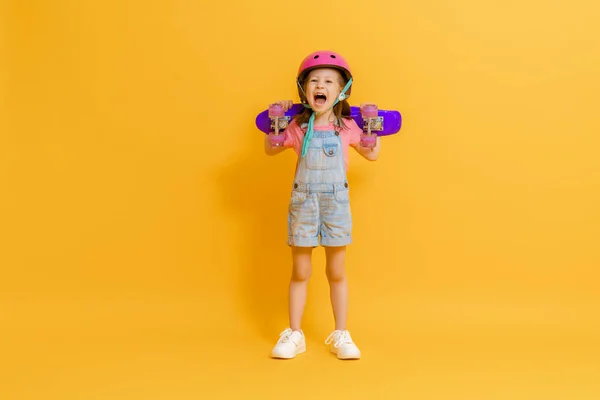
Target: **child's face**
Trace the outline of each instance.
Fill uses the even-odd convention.
[[[338,97],[343,87],[343,79],[341,75],[336,69],[326,68],[319,68],[310,72],[306,79],[305,90],[307,101],[314,111],[321,112],[329,109]]]

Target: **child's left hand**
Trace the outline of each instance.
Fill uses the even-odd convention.
[[[293,105],[293,101],[291,100],[279,100],[272,104],[277,104],[281,105],[284,111],[288,111]]]

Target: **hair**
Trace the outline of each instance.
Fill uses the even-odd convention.
[[[333,113],[335,117],[334,125],[338,126],[340,128],[346,128],[344,121],[344,119],[351,119],[351,110],[349,102],[345,99],[338,102],[333,108]],[[313,112],[313,110],[309,108],[305,108],[301,113],[296,115],[294,118],[299,126],[308,122]],[[348,81],[344,78],[344,74],[338,70],[340,79],[340,86],[344,87]],[[301,76],[300,81],[304,91],[306,91],[306,83],[303,81],[310,72],[310,70]],[[312,70],[318,69],[316,68]]]

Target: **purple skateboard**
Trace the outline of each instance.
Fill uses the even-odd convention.
[[[359,127],[362,127],[364,132],[369,131],[378,136],[386,136],[395,134],[400,130],[402,123],[402,118],[400,112],[393,110],[378,110],[375,106],[369,111],[361,113],[360,107],[355,106],[351,106],[351,116],[356,122]],[[281,110],[274,112],[271,109],[271,115],[268,108],[256,116],[256,125],[258,129],[266,134],[274,133],[276,129],[274,121],[278,121],[279,133],[283,132],[294,116],[302,112],[305,107],[301,104],[295,104],[285,113]],[[368,125],[370,120],[370,130]]]

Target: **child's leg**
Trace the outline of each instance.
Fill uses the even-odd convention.
[[[311,263],[312,247],[298,247],[292,246],[293,269],[289,289],[289,316],[290,328],[293,330],[301,330],[301,322],[306,302],[307,290],[308,283],[312,270]]]
[[[347,315],[348,307],[348,289],[345,268],[345,262],[346,246],[339,247],[326,247],[326,273],[330,287],[330,295],[335,321],[335,330],[346,330]]]

